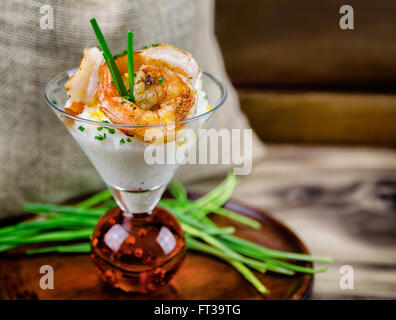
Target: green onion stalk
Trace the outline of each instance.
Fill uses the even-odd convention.
[[[252,270],[262,274],[266,272],[273,272],[289,276],[299,273],[315,274],[326,271],[326,267],[316,268],[308,267],[300,263],[309,262],[330,263],[332,258],[313,256],[306,254],[281,251],[265,247],[234,235],[235,226],[218,227],[209,216],[209,213],[219,215],[243,224],[254,229],[260,229],[260,222],[223,207],[230,197],[238,182],[234,174],[230,173],[224,181],[208,193],[196,200],[190,200],[183,185],[175,179],[168,185],[168,189],[174,198],[161,199],[159,204],[174,214],[179,221],[186,236],[187,249],[200,252],[222,260],[233,267],[262,294],[268,293],[268,290]],[[60,205],[28,202],[22,207],[22,211],[34,214],[37,218],[0,228],[0,253],[25,245],[25,254],[64,253],[86,253],[90,251],[89,237],[92,233],[98,219],[108,210],[116,205],[109,190],[104,190],[75,205]],[[46,243],[38,248],[29,248],[29,244]]]
[[[128,48],[126,52],[128,53],[128,67],[129,89],[129,93],[126,88],[120,73],[115,62],[115,57],[120,56],[113,56],[109,48],[102,32],[95,18],[90,20],[91,25],[99,43],[101,49],[102,49],[104,58],[111,74],[119,95],[132,101],[134,101],[133,96],[134,71],[133,58],[133,32],[128,32]]]
[[[128,36],[127,46],[128,58],[128,69],[129,89],[129,96],[133,102],[134,100],[134,64],[133,45],[133,32],[128,31]]]
[[[231,226],[220,227],[214,223],[209,214],[219,215],[257,230],[261,228],[260,222],[223,207],[230,198],[238,182],[237,178],[233,173],[229,173],[226,179],[208,193],[196,200],[189,199],[185,188],[180,182],[174,179],[168,184],[168,189],[174,198],[160,200],[159,204],[174,214],[179,221],[186,237],[186,244],[188,249],[200,252],[222,260],[234,268],[262,294],[267,294],[268,290],[251,269],[260,274],[267,272],[273,272],[291,276],[297,272],[312,274],[326,271],[325,267],[315,269],[301,264],[309,262],[330,263],[331,258],[276,250],[262,246],[234,235],[235,227]],[[99,218],[116,205],[110,190],[104,190],[75,205],[62,205],[27,202],[22,208],[23,211],[33,214],[35,218],[12,225],[0,228],[0,253],[19,247],[24,246],[26,254],[65,253],[88,253],[90,249],[89,238]],[[134,74],[133,39],[133,32],[128,32],[127,50],[113,57],[96,20],[91,18],[91,24],[103,52],[103,55],[120,96],[133,101]],[[126,87],[115,62],[115,57],[128,53],[128,69],[129,93]],[[29,248],[32,244],[43,244],[39,247]],[[106,135],[95,137],[104,140]],[[122,139],[119,143],[126,143]]]

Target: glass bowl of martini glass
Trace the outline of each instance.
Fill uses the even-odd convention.
[[[199,129],[206,127],[209,120],[225,101],[227,93],[226,88],[218,79],[209,73],[203,72],[200,81],[203,94],[197,94],[198,104],[203,104],[206,108],[194,116],[185,120],[171,123],[146,125],[122,125],[101,121],[99,116],[96,122],[64,111],[68,96],[63,86],[76,69],[57,74],[48,84],[45,91],[45,100],[80,146],[112,193],[117,205],[101,217],[91,236],[91,256],[103,280],[107,283],[128,292],[139,292],[144,293],[153,292],[168,282],[179,268],[185,256],[186,246],[183,232],[178,222],[171,213],[157,205],[164,191],[181,163],[186,160],[199,137]]]

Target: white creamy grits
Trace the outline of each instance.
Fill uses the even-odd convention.
[[[149,144],[135,137],[129,136],[116,128],[106,127],[106,123],[99,125],[92,124],[81,121],[74,121],[74,123],[70,128],[70,132],[79,144],[93,164],[105,182],[112,187],[119,190],[135,191],[140,190],[151,190],[167,184],[173,176],[179,164],[178,163],[162,164],[148,164],[145,159],[144,154],[146,148]],[[196,139],[196,130],[200,127],[198,124],[194,125],[193,120],[191,127],[195,131],[180,129],[178,132],[176,141],[166,143],[165,150],[172,152],[178,152],[178,154],[187,154],[190,149],[195,143]],[[205,91],[202,88],[202,75],[200,74],[196,82],[194,89],[196,90],[197,106],[196,112],[193,116],[201,115],[209,111],[211,107],[208,103]],[[99,122],[109,121],[97,106],[90,106],[86,105],[83,112],[78,117]],[[101,141],[96,137],[104,137],[104,133],[107,136]],[[69,106],[71,102],[66,102],[65,109]],[[157,147],[164,148],[164,144]],[[184,133],[179,136],[179,131]],[[189,128],[188,124],[185,128]]]

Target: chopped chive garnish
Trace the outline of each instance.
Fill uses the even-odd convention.
[[[101,46],[99,44],[97,47],[99,50],[103,52],[103,50]]]
[[[126,101],[121,101],[120,104],[124,104],[125,102]]]
[[[122,98],[124,98],[133,102],[135,102],[134,97],[131,95],[127,95]]]
[[[93,137],[96,139],[102,141],[106,139],[106,133],[102,134],[104,135],[100,135]]]
[[[82,133],[85,129],[84,127],[80,125],[78,128]]]
[[[142,46],[141,49],[147,49],[149,47],[147,46]]]
[[[109,121],[105,120],[106,121],[101,121],[104,123],[111,123]]]
[[[94,18],[90,20],[92,27],[99,42],[99,43],[103,50],[103,55],[106,62],[108,66],[113,79],[115,82],[118,92],[120,96],[123,96],[127,94],[127,91],[113,57],[97,22]]]
[[[134,117],[134,115],[129,115],[130,117]]]
[[[121,145],[125,144],[125,140],[122,138],[120,141],[120,145]]]
[[[128,70],[129,88],[129,92],[132,99],[134,101],[133,93],[134,81],[134,65],[133,46],[133,32],[128,31],[128,39],[127,43],[128,57]]]
[[[57,101],[55,100],[50,101],[54,104],[57,104]]]
[[[124,50],[120,52],[115,55],[114,54],[114,59],[115,59],[126,54],[127,54],[128,50],[127,52],[127,49]]]
[[[101,126],[103,127],[98,127],[97,129],[98,131],[102,131],[103,129],[107,129],[110,134],[114,134],[116,132],[115,129],[107,127],[105,127]]]
[[[127,141],[129,143],[132,141],[128,136]]]
[[[156,43],[152,44],[152,47],[156,47],[160,45],[160,43]]]
[[[158,79],[158,80],[160,83],[162,87],[164,84],[164,80],[162,76],[161,75]]]

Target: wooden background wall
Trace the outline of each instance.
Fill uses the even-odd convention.
[[[243,111],[248,115],[252,126],[264,141],[341,144],[355,144],[396,146],[396,0],[353,0],[349,1],[325,0],[216,0],[216,34],[223,52],[228,73],[239,92]],[[339,26],[339,9],[344,3],[354,7],[355,30],[341,30]]]

